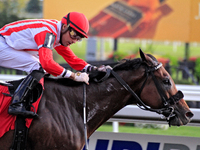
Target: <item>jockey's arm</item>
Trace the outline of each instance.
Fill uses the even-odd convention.
[[[56,35],[53,34],[53,30],[52,32],[46,31],[38,33],[34,36],[35,42],[36,42],[38,46],[39,60],[41,65],[45,71],[54,76],[59,77],[70,78],[77,81],[81,81],[88,83],[88,81],[86,82],[85,79],[86,78],[88,78],[89,81],[89,78],[87,74],[85,74],[86,77],[84,78],[83,79],[81,75],[78,79],[76,75],[76,74],[72,72],[69,70],[67,70],[61,66],[53,60],[53,52],[52,54],[53,46],[54,44],[56,39]],[[85,67],[84,65],[83,68]]]
[[[83,60],[77,57],[70,48],[71,47],[65,47],[61,45],[59,47],[58,45],[55,49],[58,53],[59,54],[61,55],[72,68],[76,70],[85,70],[87,72],[96,71],[94,70],[103,71],[105,72],[107,68],[111,69],[111,67],[110,66],[106,66],[102,65],[99,67],[94,66],[89,64]]]
[[[41,64],[41,65],[45,71],[49,72],[48,73],[53,75],[54,76],[60,76],[64,70],[65,69],[53,60],[53,54],[51,49],[43,47],[42,46],[39,50],[39,60]]]
[[[61,66],[53,60],[53,54],[51,49],[45,47],[41,47],[39,50],[39,60],[44,70],[51,74],[55,76],[61,77],[70,78],[76,81],[83,82],[84,82],[88,84],[89,78],[87,74],[85,73],[74,73],[69,70],[67,70]]]
[[[86,69],[89,65],[88,63],[81,59],[76,56],[70,48],[71,47],[65,47],[61,45],[56,47],[55,48],[55,49],[59,55],[61,55],[65,60],[73,69],[81,71],[81,70]]]

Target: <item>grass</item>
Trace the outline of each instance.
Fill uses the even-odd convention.
[[[142,128],[131,126],[119,126],[119,132],[122,133],[129,133],[142,134],[146,134],[163,135],[169,135],[178,136],[195,137],[200,137],[200,127],[190,126],[185,126],[177,127],[173,126],[168,128],[169,129],[152,128]],[[100,128],[99,127],[97,131],[106,132],[112,132],[112,125],[103,124]]]

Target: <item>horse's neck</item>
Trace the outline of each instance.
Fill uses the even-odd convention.
[[[115,78],[111,78],[101,83],[92,83],[88,86],[86,86],[87,114],[87,120],[88,130],[89,136],[102,124],[115,114],[119,110],[125,106],[127,102],[130,97],[130,95],[118,82]],[[83,122],[83,86],[66,87],[61,85],[53,85],[56,83],[50,83],[45,87],[46,93],[45,91],[43,101],[40,107],[42,111],[46,109],[52,113],[46,115],[51,115],[50,118],[55,119],[52,121],[60,122],[57,124],[64,124],[62,126],[63,130],[68,130],[72,123],[74,127],[78,127],[82,126]],[[121,72],[120,75],[129,85],[130,83],[128,78],[129,74]]]
[[[114,78],[109,78],[109,79],[100,84],[94,84],[90,85],[90,91],[89,89],[87,95],[88,101],[87,105],[88,117],[87,115],[88,126],[92,128],[90,128],[90,133],[94,132],[99,126],[105,122],[111,117],[118,111],[126,105],[128,100],[130,99],[130,95],[118,81]],[[131,84],[129,82],[128,76],[130,76],[126,73],[121,72],[120,75],[127,83],[127,84]],[[96,89],[97,90],[92,90],[92,89]]]

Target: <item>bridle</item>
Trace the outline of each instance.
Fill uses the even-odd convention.
[[[173,95],[169,98],[168,99],[165,93],[161,87],[157,79],[154,74],[154,70],[155,71],[162,67],[162,63],[159,63],[158,65],[154,67],[149,67],[151,66],[146,65],[145,70],[146,78],[142,85],[138,95],[140,97],[142,91],[146,83],[147,79],[151,76],[153,80],[159,94],[161,98],[164,108],[158,109],[154,109],[150,108],[147,106],[142,102],[143,103],[142,105],[140,101],[137,105],[142,109],[147,110],[155,112],[159,114],[163,114],[166,118],[167,121],[171,120],[169,119],[175,116],[174,111],[174,105],[180,101],[183,97],[183,93],[180,91],[179,91],[174,95]]]
[[[169,98],[168,99],[165,93],[162,89],[157,79],[154,74],[154,70],[155,71],[162,67],[162,63],[159,63],[157,66],[153,67],[151,67],[146,64],[145,65],[145,72],[146,78],[141,87],[140,90],[139,94],[137,95],[129,86],[114,70],[108,69],[107,70],[105,76],[99,80],[98,81],[95,77],[94,80],[96,82],[100,82],[104,81],[112,74],[121,85],[132,95],[137,102],[137,106],[141,109],[149,111],[159,113],[157,114],[162,114],[166,119],[170,127],[170,119],[175,116],[174,111],[174,105],[179,102],[179,100],[183,98],[183,93],[180,91],[179,91],[174,95]],[[151,108],[145,104],[143,102],[140,97],[142,91],[145,86],[146,82],[150,75],[151,76],[152,76],[154,82],[160,96],[161,97],[164,108],[156,109]],[[84,132],[85,138],[86,150],[88,150],[87,136],[86,119],[85,104],[86,106],[86,98],[85,94],[83,94],[84,104]],[[86,87],[84,83],[84,89],[83,87],[84,92],[82,93],[86,93]]]
[[[162,63],[159,63],[157,66],[153,67],[151,67],[146,64],[145,65],[145,72],[146,78],[141,87],[140,90],[139,94],[137,95],[129,86],[115,71],[108,69],[106,74],[111,74],[115,77],[120,84],[132,95],[137,102],[137,106],[142,109],[145,110],[158,113],[158,114],[162,114],[166,119],[170,126],[170,119],[175,116],[174,111],[174,105],[180,101],[183,97],[183,93],[180,91],[179,91],[174,95],[173,95],[169,98],[168,99],[165,93],[161,87],[157,79],[154,74],[154,70],[155,71],[162,67]],[[145,86],[147,79],[151,76],[154,82],[158,92],[162,100],[162,102],[164,107],[159,109],[155,109],[151,108],[145,104],[143,102],[140,97],[140,95],[142,91]],[[107,76],[109,75],[105,75]]]

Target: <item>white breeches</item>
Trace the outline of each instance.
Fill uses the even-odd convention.
[[[7,68],[10,68],[19,70],[27,72],[28,74],[34,70],[39,70],[40,66],[38,54],[38,52],[34,51],[29,51],[17,50],[11,47],[5,42],[4,38],[0,36],[0,66]]]

